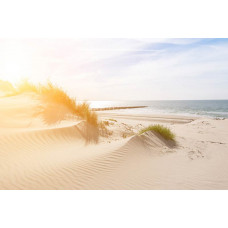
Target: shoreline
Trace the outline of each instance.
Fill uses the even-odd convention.
[[[100,115],[108,114],[106,115],[114,115],[119,116],[117,115],[128,116],[136,116],[155,117],[153,118],[157,117],[160,118],[160,117],[164,118],[168,118],[170,117],[179,119],[183,118],[184,119],[191,119],[193,120],[202,118],[200,119],[203,119],[204,118],[220,120],[228,119],[227,117],[212,116],[206,115],[200,115],[188,113],[183,113],[179,112],[179,113],[159,112],[142,112],[138,113],[128,112],[118,112],[118,110],[113,112],[111,111],[113,110],[102,110],[97,112]]]
[[[141,114],[164,115],[174,115],[195,117],[212,118],[228,118],[228,100],[189,100],[185,101],[183,100],[169,101],[165,101],[128,101],[111,101],[107,102],[103,101],[95,101],[90,103],[91,108],[96,111],[96,110],[103,111],[118,112],[119,109],[121,113],[134,114]],[[129,107],[136,107],[138,108],[132,109]],[[145,108],[139,108],[143,106]]]
[[[165,114],[160,115],[156,114],[138,114],[120,113],[116,113],[101,111],[103,112],[99,112],[98,115],[99,116],[103,118],[105,117],[108,118],[127,119],[137,120],[142,121],[146,121],[146,122],[150,121],[174,123],[189,123],[195,120],[200,119],[200,117],[193,117],[181,115],[172,115],[168,114],[164,115]]]

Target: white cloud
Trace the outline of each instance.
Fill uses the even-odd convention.
[[[17,80],[24,75],[35,81],[42,81],[48,78],[67,89],[71,93],[81,99],[113,100],[118,99],[193,99],[228,98],[228,93],[226,88],[228,68],[228,46],[225,42],[217,42],[201,39],[101,39],[59,40],[0,40],[0,78],[6,79]]]

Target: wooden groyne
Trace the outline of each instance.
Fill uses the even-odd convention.
[[[100,111],[113,110],[128,109],[143,108],[148,107],[146,106],[126,106],[124,107],[113,107],[99,108],[92,108],[92,111]]]

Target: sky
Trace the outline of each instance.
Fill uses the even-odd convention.
[[[33,82],[44,82],[49,80],[62,87],[73,96],[80,100],[184,100],[217,99],[228,99],[228,39],[210,39],[205,39],[0,39],[0,79],[9,81],[15,84],[23,78],[28,78]]]

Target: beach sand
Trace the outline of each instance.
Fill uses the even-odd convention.
[[[0,189],[131,189],[228,189],[228,120],[218,120],[206,118],[195,118],[182,116],[148,115],[133,115],[107,111],[98,112],[100,120],[107,121],[108,132],[96,142],[89,141],[84,131],[85,122],[72,119],[62,121],[54,125],[48,125],[37,113],[41,105],[39,100],[33,95],[24,95],[0,98]],[[168,126],[176,135],[176,146],[155,134],[150,131],[139,136],[138,131],[144,127],[158,123]]]

